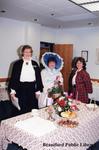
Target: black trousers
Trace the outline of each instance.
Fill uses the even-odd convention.
[[[38,109],[38,100],[36,99],[35,92],[35,82],[20,82],[20,84],[16,95],[19,99],[19,104],[21,108],[21,110],[17,113],[22,114],[28,112],[30,112],[33,108]]]
[[[28,149],[23,149],[23,147],[18,145],[19,144],[13,143],[9,143],[7,149],[5,150],[26,150]]]
[[[8,118],[12,117],[12,113],[14,112],[12,112],[14,107],[11,102],[12,101],[6,100],[4,101],[0,101],[0,121]]]
[[[97,141],[97,142],[88,148],[87,150],[99,150],[99,141]]]

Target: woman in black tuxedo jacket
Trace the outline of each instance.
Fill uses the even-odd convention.
[[[11,99],[13,102],[17,96],[19,101],[19,105],[21,109],[20,110],[18,113],[19,114],[25,113],[30,111],[34,108],[37,109],[38,107],[38,100],[36,99],[36,95],[39,95],[41,91],[42,93],[43,87],[41,78],[40,69],[38,65],[35,61],[32,60],[32,51],[33,53],[31,46],[27,45],[24,45],[22,49],[22,59],[17,60],[14,64],[13,67],[11,77],[8,88],[10,93]]]

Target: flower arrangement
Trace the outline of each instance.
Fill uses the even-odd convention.
[[[77,110],[78,110],[78,108],[75,102],[72,98],[72,94],[71,96],[67,96],[64,94],[63,87],[61,86],[59,82],[55,82],[54,86],[50,89],[48,91],[48,96],[52,98],[54,102],[53,104],[54,110],[55,108],[56,113],[60,115],[62,112],[68,112],[70,116],[71,115],[73,114],[70,112],[73,112]]]
[[[74,101],[75,100],[73,100],[69,97],[64,96],[60,96],[55,102],[53,105],[53,106],[57,113],[63,112],[70,111],[70,112],[78,110],[78,108]]]

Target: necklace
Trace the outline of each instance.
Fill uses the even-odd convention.
[[[26,66],[27,65],[30,63],[26,62]]]

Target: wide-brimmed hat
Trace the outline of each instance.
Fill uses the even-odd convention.
[[[41,61],[44,67],[47,68],[48,68],[48,62],[50,61],[54,61],[55,63],[55,69],[60,70],[63,68],[63,58],[61,58],[58,54],[51,52],[45,52],[42,56]]]

